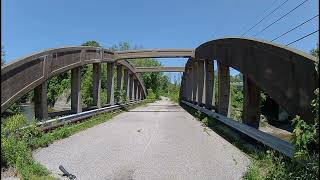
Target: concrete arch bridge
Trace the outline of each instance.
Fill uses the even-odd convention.
[[[183,72],[180,93],[181,103],[197,109],[258,140],[269,146],[278,150],[289,156],[292,156],[292,145],[261,134],[257,129],[259,124],[260,112],[260,90],[264,91],[279,105],[292,115],[299,115],[304,119],[309,120],[313,118],[311,106],[311,102],[314,97],[314,90],[319,87],[317,74],[314,63],[316,58],[301,51],[284,46],[260,40],[243,38],[224,38],[210,41],[202,44],[194,49],[159,49],[119,51],[113,51],[104,48],[88,47],[68,47],[51,49],[30,55],[12,62],[1,68],[1,113],[5,110],[22,96],[33,90],[35,99],[35,116],[39,119],[48,119],[47,96],[47,82],[51,77],[71,70],[71,109],[75,117],[86,116],[81,105],[81,80],[80,67],[89,64],[93,64],[93,90],[92,95],[94,104],[91,113],[97,113],[106,106],[101,104],[101,63],[107,63],[107,107],[115,107],[114,92],[115,92],[114,81],[116,81],[118,90],[124,89],[130,102],[137,102],[146,98],[147,94],[144,84],[139,74],[145,72]],[[242,123],[229,121],[228,114],[230,110],[230,81],[229,66],[243,73],[244,98]],[[141,58],[175,58],[177,57],[189,58],[185,67],[135,67],[130,63],[130,59]],[[217,61],[218,69],[218,86],[214,88],[214,61]],[[218,99],[214,98],[214,92],[218,90]],[[113,78],[115,70],[117,74],[117,79]]]

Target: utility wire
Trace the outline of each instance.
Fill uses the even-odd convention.
[[[255,37],[259,34],[266,30],[266,29],[270,27],[274,24],[281,20],[281,19],[285,17],[298,8],[308,1],[310,0],[306,0],[304,1],[300,4],[285,14],[279,18],[275,21],[270,24],[260,31],[255,34],[254,37]]]
[[[287,44],[285,45],[287,46],[299,41],[317,32],[319,32],[319,29],[317,30],[302,37],[298,39]]]
[[[270,41],[272,42],[287,34],[292,31],[298,28],[299,27],[300,27],[310,21],[314,19],[320,15],[317,15],[311,18],[306,21],[305,21],[302,23],[298,25],[284,33],[273,39]]]
[[[272,14],[287,2],[290,0],[287,0],[285,1],[281,4],[278,6],[272,11],[268,14],[255,24],[249,29],[242,34],[241,36],[243,36],[259,24],[268,17]],[[279,0],[275,0],[272,4],[272,5],[277,1]]]

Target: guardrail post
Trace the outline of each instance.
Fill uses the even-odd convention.
[[[198,93],[197,97],[198,95],[197,101],[198,99],[198,105],[203,106],[205,102],[204,97],[204,93],[205,95],[204,90],[205,90],[204,85],[204,75],[205,77],[204,68],[204,61],[202,60],[198,60],[198,74],[197,72],[198,80],[197,79],[198,87]]]
[[[229,67],[224,65],[220,63],[218,63],[218,112],[223,115],[226,116],[228,115],[229,108],[230,88],[230,76]]]
[[[206,59],[205,62],[205,96],[205,100],[206,108],[211,109],[214,105],[213,97],[215,92],[214,91],[214,64],[212,60]]]
[[[252,127],[257,128],[259,127],[260,115],[260,102],[261,98],[260,93],[260,89],[245,75],[243,75],[244,96],[243,107],[243,115],[242,122]]]
[[[34,106],[35,118],[39,120],[47,119],[48,118],[48,114],[47,97],[47,81],[44,82],[36,87],[34,90]]]
[[[71,70],[71,111],[75,113],[79,113],[82,112],[81,95],[81,69],[82,68],[78,67]]]
[[[131,72],[129,75],[129,94],[128,98],[129,96],[129,101],[133,100],[132,99],[133,92],[133,88],[134,82],[133,75]]]
[[[114,69],[115,63],[113,62],[108,62],[107,65],[107,104],[114,105]]]
[[[193,62],[192,67],[193,65],[192,70],[192,85],[193,83],[192,92],[192,99],[193,103],[197,103],[198,102],[197,95],[197,81],[198,77],[196,76],[198,75],[197,68],[198,70],[197,66],[197,62]]]
[[[93,105],[96,106],[98,107],[96,108],[101,108],[101,63],[93,63]]]

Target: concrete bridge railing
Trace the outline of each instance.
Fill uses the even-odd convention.
[[[283,46],[253,39],[233,38],[227,38],[206,42],[195,49],[195,56],[188,59],[182,79],[180,95],[182,100],[190,102],[209,109],[214,109],[220,114],[226,116],[230,116],[230,81],[229,66],[235,69],[243,74],[243,89],[244,97],[242,122],[256,128],[259,126],[260,114],[260,103],[261,99],[260,94],[262,90],[270,96],[273,100],[287,111],[291,116],[300,115],[303,119],[308,120],[313,119],[311,104],[314,97],[314,90],[319,86],[317,73],[315,69],[315,64],[316,58],[303,52]],[[214,60],[217,60],[218,78],[218,87],[214,87]],[[214,100],[214,91],[218,90],[218,99]]]
[[[1,113],[16,101],[24,95],[34,89],[35,113],[35,117],[39,119],[44,119],[48,118],[47,98],[47,82],[51,77],[65,72],[71,70],[71,111],[74,113],[79,113],[82,111],[81,102],[81,67],[88,64],[93,64],[93,90],[92,94],[93,100],[93,105],[97,108],[101,108],[101,63],[107,63],[107,104],[112,105],[115,103],[114,96],[114,84],[115,78],[114,79],[115,70],[117,73],[117,91],[123,89],[126,93],[129,101],[141,100],[146,98],[146,90],[143,82],[135,67],[130,64],[126,59],[157,57],[190,57],[194,55],[193,49],[155,49],[143,50],[121,51],[113,51],[103,48],[78,46],[80,47],[68,47],[52,49],[37,53],[31,55],[17,60],[1,68]]]

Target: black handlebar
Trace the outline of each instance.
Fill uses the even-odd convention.
[[[71,180],[75,180],[76,178],[76,176],[72,174],[71,174],[65,170],[65,168],[61,165],[59,165],[59,169],[63,172],[63,176],[65,176],[69,178]]]

